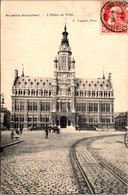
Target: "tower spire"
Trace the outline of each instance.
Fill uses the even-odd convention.
[[[62,33],[63,37],[61,43],[61,45],[65,45],[64,44],[68,46],[69,46],[69,43],[67,38],[68,34],[66,24],[65,22],[64,32]]]
[[[24,64],[22,64],[22,75],[20,76],[24,77]]]

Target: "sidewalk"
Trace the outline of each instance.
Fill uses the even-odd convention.
[[[19,135],[19,138],[14,138],[12,141],[11,136],[11,131],[1,131],[1,139],[0,152],[3,152],[3,148],[16,144],[20,143],[24,140],[22,140],[22,135]]]

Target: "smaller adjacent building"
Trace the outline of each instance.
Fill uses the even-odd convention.
[[[126,112],[120,112],[115,114],[115,127],[116,129],[120,129],[126,127],[128,127],[128,111]]]

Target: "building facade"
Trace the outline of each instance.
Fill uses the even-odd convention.
[[[35,77],[29,77],[24,75],[24,69],[21,76],[18,75],[18,71],[15,69],[15,77],[12,89],[12,124],[14,128],[26,128],[34,126],[40,127],[44,128],[49,125],[56,125],[62,128],[74,128],[78,127],[84,129],[92,128],[96,127],[102,129],[106,128],[110,129],[114,129],[114,93],[113,89],[112,84],[111,74],[109,73],[107,80],[104,75],[101,79],[97,79],[75,78],[75,61],[72,57],[71,49],[69,43],[67,30],[65,25],[64,32],[61,34],[63,35],[59,49],[58,54],[54,61],[54,73],[53,78]]]
[[[120,112],[115,115],[115,128],[118,130],[125,129],[123,128],[128,128],[128,111],[126,112]]]

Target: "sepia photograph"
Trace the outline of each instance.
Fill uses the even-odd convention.
[[[128,194],[128,166],[127,162],[128,142],[128,41],[128,2],[125,0],[115,0],[109,1],[103,0],[65,1],[26,1],[22,0],[14,1],[1,1],[1,68],[0,115],[1,143],[0,147],[1,161],[1,184],[0,193],[3,194],[66,194]]]

